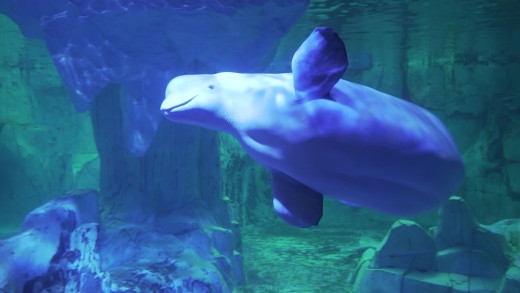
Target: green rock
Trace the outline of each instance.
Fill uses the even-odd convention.
[[[436,245],[438,250],[442,250],[448,248],[458,246],[470,246],[472,242],[472,235],[473,229],[477,227],[477,223],[473,217],[472,212],[466,202],[461,197],[452,196],[446,204],[439,210],[439,218],[437,227],[432,229]]]
[[[509,269],[506,273],[500,288],[499,293],[515,293],[520,292],[520,257],[517,257],[514,263]]]
[[[423,228],[415,222],[407,220],[398,220],[391,228],[384,239],[379,246],[373,264],[373,268],[404,268],[424,271],[435,269],[435,245],[433,240]]]
[[[512,191],[518,193],[520,193],[520,163],[509,163],[506,168],[509,181],[509,185]],[[518,146],[519,151],[520,150],[520,146]]]
[[[504,157],[509,160],[511,160],[520,161],[520,134],[507,134],[503,136],[502,143]]]

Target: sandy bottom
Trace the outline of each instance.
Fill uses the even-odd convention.
[[[242,231],[244,266],[246,280],[245,293],[261,292],[294,293],[317,292],[352,292],[352,285],[350,281],[351,274],[355,269],[362,254],[367,248],[377,245],[384,237],[386,230],[353,230],[348,227],[317,227],[305,229],[297,229],[284,224],[270,227],[249,227]]]

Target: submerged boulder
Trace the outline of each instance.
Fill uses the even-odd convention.
[[[86,221],[99,220],[97,205],[97,192],[93,190],[85,190],[66,194],[65,196],[55,199],[33,210],[26,216],[21,233],[5,240],[0,240],[0,257],[2,261],[0,265],[0,288],[14,292],[21,292],[26,285],[32,288],[36,284],[40,284],[39,279],[50,271],[53,264],[59,262],[60,258],[70,246],[71,236],[77,227]]]
[[[4,240],[0,240],[0,292],[108,292],[112,293],[137,292],[232,292],[239,280],[242,268],[240,254],[234,250],[233,237],[231,230],[215,226],[204,226],[200,223],[192,222],[172,222],[167,232],[157,228],[152,221],[138,225],[126,222],[112,222],[101,227],[97,205],[97,192],[92,190],[69,193],[62,197],[52,200],[29,213],[19,234]]]
[[[0,259],[2,260],[0,266],[0,289],[5,290],[2,292],[22,292],[25,283],[35,278],[44,274],[48,271],[52,259],[58,249],[59,239],[53,239],[44,233],[37,230],[28,230],[5,240],[0,240]]]
[[[513,262],[511,266],[506,273],[500,288],[499,293],[514,293],[519,291],[520,287],[520,256],[517,256],[515,260]]]
[[[384,239],[376,249],[376,255],[373,261],[372,268],[401,268],[422,271],[435,270],[435,245],[432,239],[422,227],[413,221],[405,220],[399,220],[394,223]]]
[[[441,250],[452,247],[461,246],[468,246],[472,244],[473,231],[478,225],[472,214],[471,210],[464,200],[459,197],[451,197],[450,199],[439,211],[438,223],[436,227],[431,228],[431,232],[434,238],[437,249]]]
[[[516,261],[511,262],[516,250],[511,248],[511,239],[515,239],[515,232],[509,232],[508,227],[517,227],[511,221],[491,226],[480,225],[473,217],[470,209],[461,197],[452,197],[439,212],[438,225],[430,229],[430,234],[417,224],[407,220],[398,220],[390,229],[386,236],[377,247],[368,249],[363,255],[353,279],[355,292],[480,292],[520,292],[520,272],[517,254]]]

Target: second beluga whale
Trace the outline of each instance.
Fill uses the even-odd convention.
[[[215,130],[228,132],[238,140],[249,155],[272,172],[273,205],[278,215],[293,226],[304,227],[317,225],[322,216],[323,195],[345,203],[399,216],[411,216],[438,208],[460,185],[464,178],[464,165],[448,130],[436,116],[421,107],[365,86],[340,79],[349,64],[343,42],[330,28],[315,28],[294,54],[292,62],[292,73],[274,74],[245,74],[225,72],[211,75],[188,75],[176,77],[169,83],[161,109],[167,119],[176,122],[195,125]]]

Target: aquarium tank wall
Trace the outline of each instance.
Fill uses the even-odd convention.
[[[334,0],[196,1],[78,1],[0,0],[0,292],[502,292],[520,292],[520,85],[517,81],[520,70],[520,1],[338,1]],[[276,121],[275,135],[257,131],[257,137],[284,143],[296,133],[278,133],[292,120],[263,111],[270,104],[261,99],[244,109],[244,101],[274,92],[281,82],[288,90],[277,99],[293,97],[303,105],[316,97],[294,92],[302,80],[285,82],[289,72],[298,77],[328,72],[327,61],[336,64],[335,53],[312,51],[321,44],[310,35],[318,27],[329,27],[345,46],[349,64],[341,78],[359,92],[398,97],[393,103],[411,102],[435,115],[450,134],[464,164],[464,182],[430,211],[409,217],[379,212],[351,201],[340,202],[323,193],[323,215],[318,226],[298,228],[280,218],[280,206],[272,202],[279,176],[258,156],[249,157],[252,149],[235,134],[169,121],[161,108],[170,80],[190,74],[190,79],[234,76],[230,92],[252,84],[257,91],[218,100],[239,117],[261,113],[253,120],[259,124]],[[356,176],[370,163],[389,158],[387,144],[361,151],[360,165],[347,164],[345,160],[323,161],[324,170],[347,170]],[[440,176],[435,164],[419,164],[404,147],[399,167],[414,166],[420,174]],[[334,100],[345,82],[335,80],[320,99]],[[366,111],[377,119],[391,112],[377,102]],[[319,155],[334,154],[335,150],[326,142],[318,148]],[[298,74],[298,62],[313,65],[307,74]],[[209,83],[202,88],[211,92],[223,84]],[[400,205],[389,195],[381,205]],[[304,60],[292,57],[298,49],[306,52]],[[354,101],[373,96],[344,94]],[[318,153],[304,152],[298,155],[302,161]],[[362,139],[371,142],[378,138],[361,132]],[[390,176],[383,163],[375,170]],[[196,93],[182,107],[204,95]],[[352,199],[371,198],[369,191]],[[182,82],[190,94],[195,85]],[[203,114],[189,111],[188,120]],[[265,81],[274,76],[279,83]],[[232,71],[240,75],[219,74]],[[306,219],[310,212],[298,214]],[[351,139],[345,145],[357,145]]]

